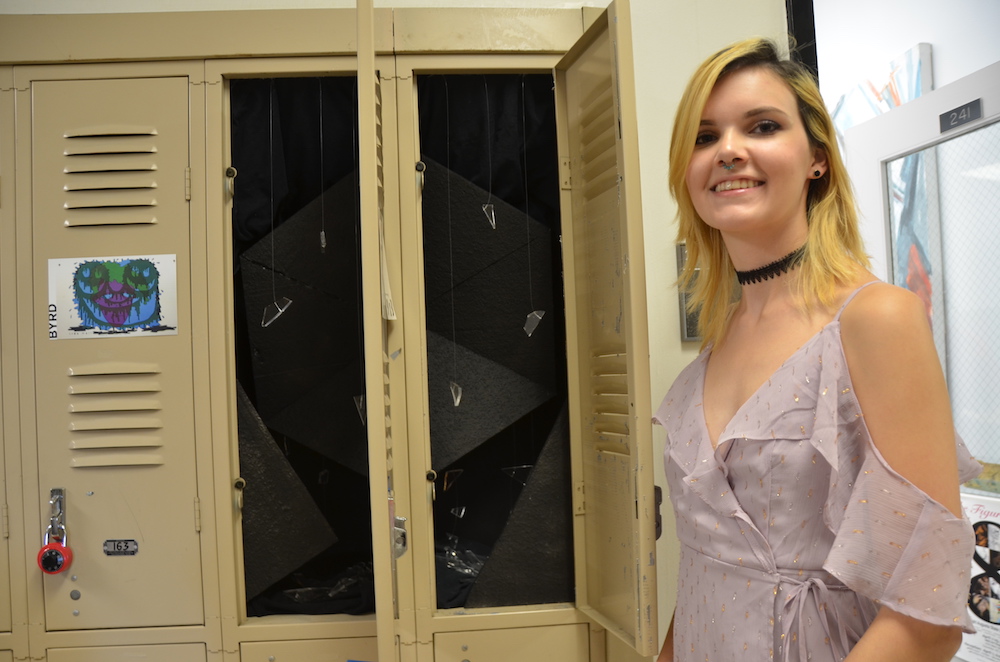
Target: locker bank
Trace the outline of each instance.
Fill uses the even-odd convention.
[[[302,660],[523,662],[645,659],[658,650],[656,538],[663,524],[653,473],[649,347],[630,7],[619,1],[604,9],[329,9],[3,17],[0,74],[0,394],[6,502],[0,551],[0,660],[285,662]]]

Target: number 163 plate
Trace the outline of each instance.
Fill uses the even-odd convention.
[[[138,551],[138,544],[136,540],[105,540],[103,546],[103,550],[106,556],[129,556],[136,555]]]

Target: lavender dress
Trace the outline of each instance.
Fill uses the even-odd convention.
[[[851,383],[842,346],[839,317],[835,319],[795,352],[738,411],[713,449],[704,420],[701,403],[709,351],[705,351],[679,375],[653,419],[668,430],[665,465],[681,550],[674,629],[674,662],[832,661],[843,659],[873,620],[880,605],[928,622],[972,630],[966,607],[974,542],[971,526],[894,472],[874,447]],[[962,481],[978,475],[980,468],[957,440]]]

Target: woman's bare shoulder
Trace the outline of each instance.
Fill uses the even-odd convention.
[[[898,286],[882,282],[869,281],[870,285],[863,288],[847,304],[841,315],[841,328],[845,340],[857,340],[865,344],[872,342],[884,349],[886,345],[906,337],[929,338],[931,331],[929,313],[925,304],[916,294]]]

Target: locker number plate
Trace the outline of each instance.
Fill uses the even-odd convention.
[[[136,555],[138,551],[138,544],[136,540],[105,540],[103,547],[105,555],[110,556],[129,556]]]

